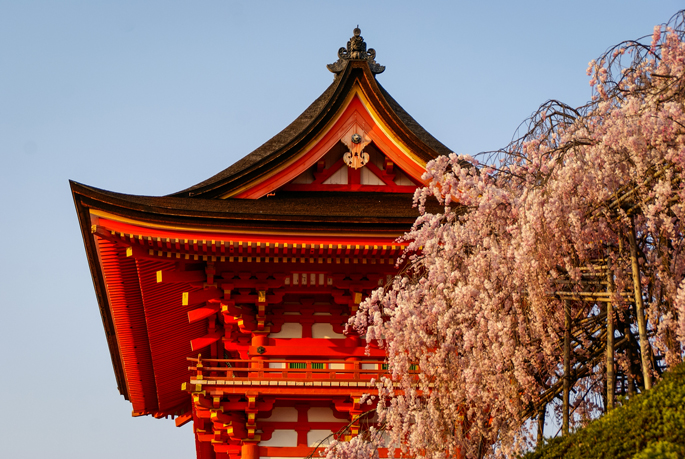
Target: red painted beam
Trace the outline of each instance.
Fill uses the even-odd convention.
[[[308,357],[312,356],[317,358],[332,357],[373,357],[384,358],[386,354],[385,349],[369,349],[369,354],[366,354],[366,347],[360,347],[352,348],[343,346],[325,347],[331,344],[322,339],[312,342],[317,344],[317,346],[307,345],[300,340],[300,345],[294,345],[264,346],[265,352],[261,354],[257,353],[257,346],[250,346],[248,351],[250,356],[256,356],[261,355],[268,358],[289,357]]]
[[[222,305],[215,303],[209,303],[204,307],[198,308],[188,312],[188,319],[189,323],[194,323],[206,318],[220,311]]]
[[[188,292],[183,292],[182,297],[182,304],[187,305],[196,304],[205,302],[209,300],[219,299],[223,297],[223,291],[216,288],[208,288],[206,289]]]
[[[221,329],[214,332],[208,334],[203,337],[191,340],[191,347],[192,351],[196,351],[204,348],[216,342],[222,338],[225,330]]]
[[[214,239],[217,244],[224,242],[227,247],[231,243],[237,244],[240,240],[255,243],[276,243],[299,244],[303,243],[345,244],[395,244],[395,236],[366,236],[362,238],[353,236],[307,235],[299,235],[277,234],[278,229],[274,227],[274,234],[259,234],[215,233],[209,234],[199,231],[187,231],[151,228],[101,218],[100,223],[97,227],[98,235],[109,240],[120,242],[131,245],[129,234],[133,235],[137,242],[140,235],[144,238],[191,238],[200,239],[210,237]],[[185,248],[182,244],[180,249],[172,249],[144,246],[140,245],[136,242],[136,246],[142,249],[147,256],[148,248],[154,251],[161,250],[169,250],[193,253],[197,252],[198,255],[209,255],[209,253],[202,253],[190,248]],[[120,234],[124,234],[124,239],[121,238]],[[237,256],[237,251],[231,254]]]
[[[197,283],[206,282],[207,276],[204,270],[188,271],[180,271],[158,270],[156,273],[158,283]]]
[[[281,190],[290,191],[321,191],[352,192],[376,192],[399,193],[414,193],[417,187],[415,186],[393,185],[395,186],[385,185],[374,185],[352,184],[333,185],[319,184],[288,184],[281,187]]]
[[[189,412],[176,417],[175,422],[176,427],[180,427],[192,420],[192,412]]]

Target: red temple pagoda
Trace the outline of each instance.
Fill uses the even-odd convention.
[[[237,459],[304,457],[323,439],[351,423],[348,437],[358,432],[358,417],[371,406],[359,404],[361,396],[374,390],[369,381],[383,373],[384,351],[373,347],[367,354],[365,339],[352,332],[345,334],[345,324],[364,297],[397,273],[396,262],[404,247],[395,240],[411,227],[418,214],[411,199],[429,160],[450,151],[409,116],[375,79],[385,68],[375,62],[375,51],[367,48],[358,28],[346,46],[338,51],[339,60],[327,68],[336,75],[331,86],[288,127],[244,158],[205,181],[170,196],[152,197],[115,193],[72,182],[71,186],[119,390],[131,402],[134,416],[174,417],[177,426],[193,421],[198,458]]]

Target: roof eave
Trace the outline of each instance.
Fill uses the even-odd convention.
[[[106,291],[106,285],[103,273],[100,267],[97,249],[90,230],[91,222],[88,209],[83,205],[79,191],[81,185],[73,181],[70,181],[71,188],[85,248],[90,271],[105,333],[119,392],[129,401],[129,394],[125,376],[122,357],[120,353],[117,338]]]
[[[168,197],[152,197],[128,195],[98,189],[71,181],[73,192],[80,196],[79,203],[85,208],[95,209],[133,219],[151,223],[187,224],[196,227],[200,225],[214,229],[224,229],[232,231],[242,227],[247,228],[258,226],[277,229],[298,228],[305,231],[309,228],[315,228],[320,232],[329,227],[338,230],[343,226],[352,232],[365,231],[376,231],[380,233],[391,231],[398,231],[402,233],[410,228],[418,214],[394,215],[381,216],[373,215],[350,215],[346,214],[324,215],[303,214],[267,211],[237,212],[231,210],[231,204],[243,203],[251,209],[257,206],[242,200],[216,200]]]

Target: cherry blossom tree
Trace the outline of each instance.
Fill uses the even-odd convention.
[[[542,426],[547,410],[563,420],[565,429],[583,424],[613,406],[615,394],[631,395],[648,389],[665,368],[682,359],[685,339],[685,181],[685,12],[679,12],[668,24],[656,27],[648,45],[641,40],[620,43],[589,64],[588,73],[594,96],[589,104],[575,109],[556,101],[548,101],[520,128],[525,133],[503,150],[475,158],[453,155],[429,162],[424,178],[430,183],[414,195],[421,214],[405,239],[410,241],[400,276],[365,300],[349,325],[386,348],[390,375],[377,382],[377,425],[349,442],[334,442],[327,450],[328,459],[373,457],[382,445],[420,458],[506,456],[530,447],[536,435],[531,419],[538,417]],[[443,213],[427,213],[425,204],[435,198],[445,207]]]

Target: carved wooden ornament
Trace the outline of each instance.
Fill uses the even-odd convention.
[[[348,147],[349,151],[343,155],[343,160],[347,166],[354,169],[358,169],[366,165],[369,160],[369,154],[362,150],[370,143],[370,140],[363,130],[359,126],[355,125],[342,137],[341,141]]]

